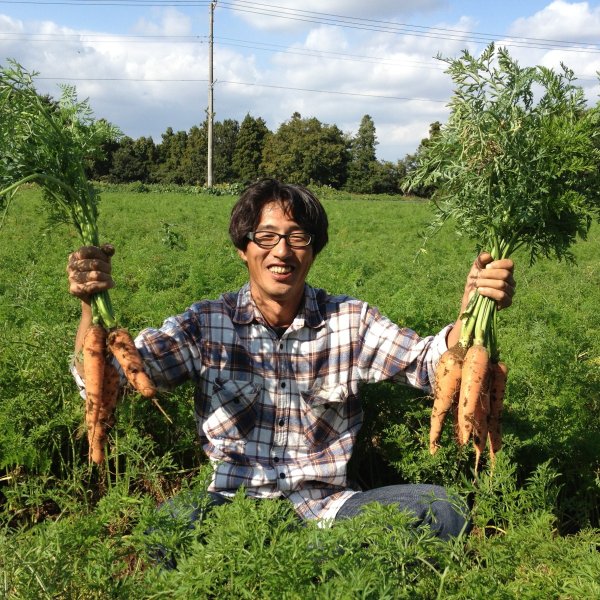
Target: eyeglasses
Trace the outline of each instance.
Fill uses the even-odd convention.
[[[303,248],[308,246],[312,243],[313,235],[305,232],[293,232],[289,234],[281,234],[270,231],[257,231],[248,233],[246,237],[262,248],[273,248],[278,245],[281,239],[285,238],[287,244],[292,248]]]

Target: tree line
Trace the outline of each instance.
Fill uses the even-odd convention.
[[[281,124],[275,132],[270,131],[262,118],[247,114],[241,123],[233,119],[227,119],[213,123],[213,183],[240,183],[246,185],[262,177],[272,177],[306,185],[324,185],[357,193],[399,193],[403,180],[416,161],[419,152],[431,138],[424,139],[415,153],[395,162],[376,159],[377,138],[375,125],[370,115],[363,115],[356,135],[345,134],[335,125],[324,124],[314,117],[304,118],[296,111],[288,121]],[[195,125],[188,131],[175,131],[170,127],[162,134],[160,143],[155,143],[151,137],[132,138],[125,136],[105,146],[104,158],[92,160],[89,167],[91,179],[113,183],[143,182],[202,186],[206,183],[207,166],[208,122],[204,121],[200,126]],[[430,137],[439,131],[440,123],[431,124]]]

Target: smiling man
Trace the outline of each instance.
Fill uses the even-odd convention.
[[[446,539],[468,528],[468,516],[447,498],[444,488],[430,485],[401,485],[365,491],[350,488],[346,471],[363,418],[359,394],[359,385],[388,380],[430,391],[437,362],[444,351],[458,340],[460,321],[448,325],[435,336],[421,337],[411,330],[394,324],[368,303],[346,296],[334,296],[305,283],[312,263],[328,241],[328,220],[322,205],[308,189],[267,179],[247,188],[232,210],[229,234],[248,270],[249,282],[238,291],[223,294],[218,300],[200,300],[182,314],[166,319],[161,328],[143,330],[136,340],[147,371],[159,388],[169,389],[191,379],[195,385],[195,412],[199,437],[215,470],[209,491],[214,504],[224,502],[243,486],[250,497],[261,498],[284,498],[290,501],[301,518],[331,520],[353,516],[368,502],[379,501],[413,512],[417,524],[426,523],[436,535]],[[91,322],[90,295],[113,286],[110,267],[111,248],[84,247],[71,255],[68,266],[71,293],[82,300],[82,318],[76,341],[75,356],[79,355],[83,334]],[[469,272],[461,305],[462,309],[474,289],[495,300],[500,307],[510,306],[514,290],[512,260],[491,261],[490,255],[482,253]]]

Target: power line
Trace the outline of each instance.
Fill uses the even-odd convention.
[[[562,41],[552,44],[532,38],[508,38],[504,36],[491,36],[487,34],[468,33],[457,30],[434,28],[424,28],[418,31],[412,29],[407,25],[369,19],[358,19],[351,17],[330,18],[326,16],[312,16],[316,15],[326,15],[326,13],[316,13],[308,11],[299,11],[295,9],[279,9],[287,12],[269,9],[244,8],[234,4],[223,2],[222,5],[230,10],[240,12],[274,17],[303,22],[347,28],[358,30],[369,31],[435,39],[481,43],[487,43],[501,39],[504,46],[550,50],[560,49],[568,52],[589,53],[600,53],[600,47],[594,44],[590,49],[583,43]],[[253,6],[267,6],[254,3]],[[238,4],[244,4],[242,0],[238,0]],[[573,48],[568,45],[575,45],[579,47]]]
[[[62,43],[66,42],[77,43],[114,43],[116,42],[130,44],[144,43],[148,44],[161,43],[204,44],[207,36],[194,35],[184,36],[156,35],[103,34],[67,34],[12,32],[0,32],[0,36],[10,36],[7,41],[25,41],[31,43]]]
[[[446,104],[449,100],[443,100],[423,98],[413,97],[394,96],[353,92],[349,92],[329,90],[325,90],[276,85],[245,82],[229,81],[224,80],[217,83],[249,86],[298,91],[339,95],[363,97],[406,101],[425,102],[442,103]]]
[[[396,27],[401,31],[410,30],[428,32],[440,32],[446,35],[478,36],[487,38],[504,39],[507,37],[499,34],[475,32],[471,32],[464,30],[407,24],[398,22],[379,19],[375,19],[363,17],[359,18],[350,16],[297,9],[293,9],[286,7],[278,7],[256,2],[250,2],[247,0],[238,0],[234,3],[228,2],[223,2],[229,6],[242,5],[250,5],[254,7],[260,6],[270,9],[278,9],[285,12],[281,14],[292,14],[297,13],[307,15],[319,16],[341,20],[343,22],[357,22],[361,23],[366,22],[381,25]],[[598,44],[589,44],[581,42],[532,37],[534,38],[509,36],[507,39],[538,43],[553,43],[553,44],[574,46],[581,45],[585,47],[592,45],[599,49]]]
[[[463,30],[415,25],[377,19],[363,18],[275,6],[243,0],[238,0],[234,3],[223,1],[218,6],[232,11],[324,25],[360,30],[428,38],[479,43],[500,42],[507,46],[548,50],[560,50],[579,53],[600,53],[600,45],[590,43],[540,38],[519,37],[477,32],[468,32]],[[198,7],[210,5],[210,0],[48,0],[0,0],[0,4],[65,5],[88,6],[127,6]]]
[[[159,78],[111,77],[73,77],[69,76],[65,77],[45,77],[37,76],[35,80],[62,81],[80,81],[93,82],[97,81],[116,82],[140,82],[144,83],[161,82],[182,82],[186,83],[207,82],[209,79],[193,78]]]
[[[176,43],[181,44],[205,44],[208,36],[200,35],[142,35],[116,34],[108,36],[104,34],[83,34],[0,32],[0,36],[9,36],[10,41],[26,41],[30,43],[62,43],[66,42],[77,43],[112,43],[116,42],[130,44]],[[291,49],[284,45],[225,37],[215,36],[217,45],[222,46],[247,48],[260,51],[312,57],[329,60],[337,60],[353,62],[361,62],[381,65],[396,66],[416,65],[425,68],[435,70],[444,70],[445,66],[433,62],[404,59],[401,62],[384,57],[351,54],[317,49],[299,48]]]
[[[285,54],[313,57],[328,60],[338,60],[350,62],[359,62],[390,66],[406,67],[412,65],[431,70],[443,71],[447,68],[439,62],[423,61],[411,59],[393,60],[382,56],[361,55],[323,50],[316,48],[290,48],[285,45],[219,36],[215,36],[216,43],[220,46],[238,47],[267,52],[277,52]],[[26,41],[30,43],[60,43],[64,42],[95,43],[149,44],[160,43],[195,44],[201,45],[206,44],[208,36],[202,35],[116,34],[88,34],[5,32],[0,31],[0,36],[9,36],[10,41]],[[596,79],[577,77],[577,81],[596,81]]]
[[[225,84],[252,87],[257,87],[314,93],[383,99],[420,102],[447,103],[447,100],[413,97],[396,96],[379,94],[374,94],[358,92],[353,92],[307,88],[261,83],[224,80],[216,80],[214,85],[220,85]],[[117,82],[128,82],[151,83],[155,82],[166,83],[173,82],[177,83],[181,82],[186,83],[207,82],[209,79],[193,78],[130,78],[108,77],[36,77],[36,80],[61,81],[77,81],[92,82],[96,81]]]
[[[406,59],[399,61],[383,57],[360,55],[322,50],[316,48],[312,49],[302,48],[298,48],[290,49],[286,46],[262,42],[254,42],[246,40],[237,40],[234,38],[226,38],[217,36],[216,40],[227,40],[217,42],[221,46],[229,46],[247,48],[261,51],[312,57],[329,60],[338,60],[354,62],[362,62],[381,65],[394,66],[418,65],[422,68],[437,70],[445,70],[443,65],[425,61],[421,61]]]

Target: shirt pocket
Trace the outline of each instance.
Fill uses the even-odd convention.
[[[301,418],[305,436],[310,446],[319,447],[335,439],[348,429],[348,389],[346,385],[338,385],[301,393]]]
[[[210,413],[204,424],[204,431],[209,439],[218,440],[228,439],[233,440],[242,440],[248,436],[255,426],[257,418],[257,412],[256,401],[261,387],[251,382],[244,381],[226,380],[216,378],[213,385]]]

